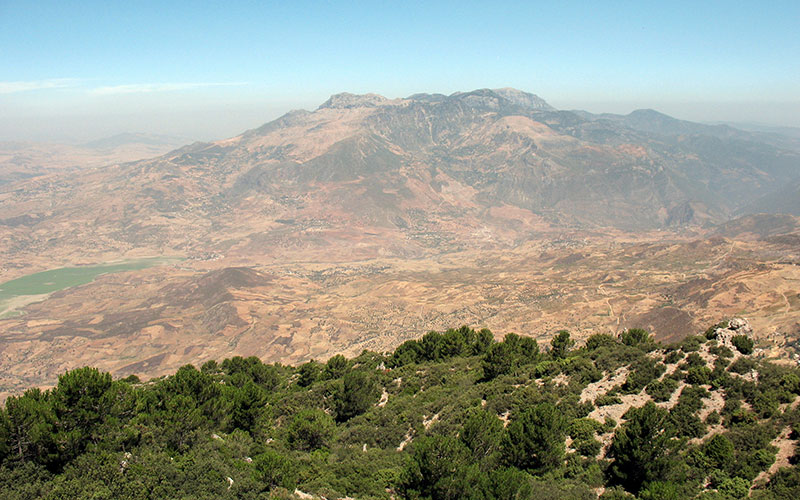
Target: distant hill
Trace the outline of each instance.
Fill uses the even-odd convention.
[[[30,179],[53,173],[61,173],[65,175],[69,172],[124,162],[135,161],[158,156],[193,141],[183,138],[137,133],[125,133],[79,145],[31,142],[0,142],[0,186]]]
[[[737,218],[718,225],[714,229],[715,234],[727,238],[734,239],[746,235],[752,235],[760,239],[765,239],[775,236],[792,234],[800,231],[800,219],[792,216],[786,213],[779,214],[756,213]]]
[[[737,213],[748,214],[759,213],[788,214],[800,216],[800,177],[794,181],[788,183],[772,192],[761,197],[749,204],[741,208]]]
[[[81,147],[99,150],[107,150],[114,149],[125,146],[137,145],[150,146],[165,146],[175,148],[193,142],[191,139],[180,137],[142,133],[122,133],[112,136],[98,139],[82,144]]]

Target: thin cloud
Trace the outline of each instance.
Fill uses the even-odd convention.
[[[27,81],[10,81],[0,82],[0,94],[8,94],[24,92],[47,89],[55,89],[75,87],[79,80],[67,78],[59,79],[47,79]]]
[[[96,95],[108,95],[161,92],[181,91],[201,88],[229,86],[238,86],[247,85],[247,82],[217,83],[211,83],[206,82],[202,83],[156,83],[134,84],[96,87],[89,92]]]

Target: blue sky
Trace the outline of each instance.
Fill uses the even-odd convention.
[[[125,131],[146,131],[207,139],[233,135],[296,107],[313,108],[334,92],[376,92],[394,98],[421,92],[450,92],[486,87],[511,86],[536,93],[557,107],[619,112],[650,106],[683,119],[745,121],[800,126],[800,2],[613,2],[302,2],[274,2],[18,1],[0,0],[0,139],[79,140]]]

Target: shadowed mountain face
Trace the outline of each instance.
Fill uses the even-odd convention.
[[[794,181],[786,184],[780,187],[775,191],[763,196],[738,211],[741,213],[747,214],[760,213],[773,213],[788,214],[800,216],[800,176]]]

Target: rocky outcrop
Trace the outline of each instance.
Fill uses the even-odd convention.
[[[512,88],[501,88],[499,89],[493,89],[493,92],[516,105],[536,110],[547,111],[555,111],[555,108],[549,105],[545,100],[534,94],[529,93]]]
[[[736,336],[744,335],[749,337],[753,337],[753,329],[747,320],[743,318],[733,318],[728,323],[728,327],[717,327],[715,330],[715,335],[718,342],[723,345],[733,350],[737,349],[732,345],[732,338]]]
[[[323,109],[329,108],[336,109],[347,109],[363,107],[374,107],[388,100],[380,95],[371,93],[360,95],[348,93],[339,93],[332,96],[318,108]]]

